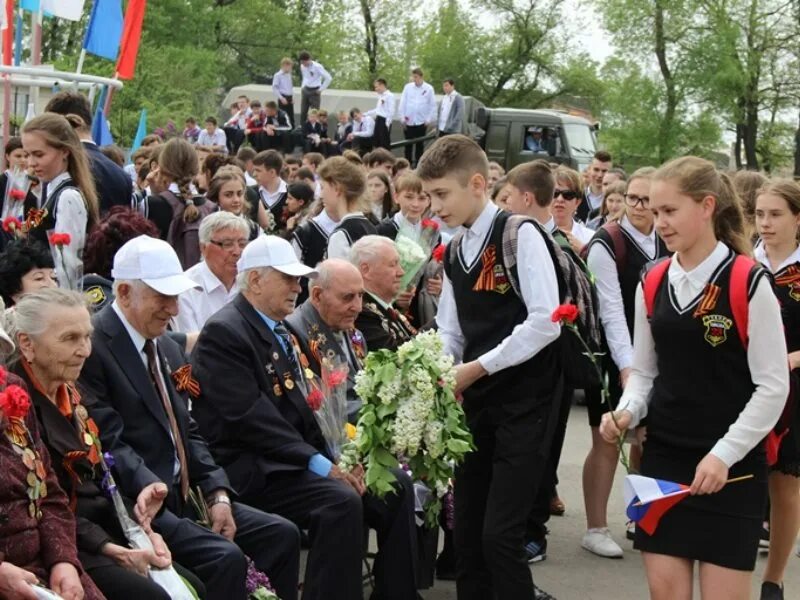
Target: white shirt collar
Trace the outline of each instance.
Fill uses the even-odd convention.
[[[336,221],[329,216],[327,212],[324,210],[312,219],[327,233],[330,234],[335,228],[338,225],[339,221]]]
[[[376,295],[369,291],[365,290],[370,297],[378,303],[384,310],[388,310],[393,308],[391,303],[387,303]]]
[[[487,202],[486,206],[472,225],[467,228],[467,235],[473,236],[482,239],[487,235],[491,228],[495,215],[500,209],[492,202]]]
[[[693,291],[698,291],[702,289],[709,280],[716,269],[726,258],[729,254],[730,250],[723,242],[718,241],[716,246],[710,255],[692,270],[687,272],[679,263],[677,253],[671,262],[668,273],[670,283],[675,287],[680,283],[685,282],[689,284]]]
[[[201,261],[198,265],[199,277],[205,292],[210,293],[219,288],[222,288],[227,294],[227,290],[224,285],[219,279],[211,270],[205,261]]]
[[[339,222],[340,223],[347,219],[357,217],[364,218],[364,213],[359,211],[355,211],[357,212],[353,212],[345,214]]]
[[[126,318],[116,300],[112,304],[112,308],[115,312],[121,321],[136,349],[140,356],[144,351],[144,347],[147,339],[138,332],[130,323]]]
[[[48,186],[48,194],[52,193],[53,190],[62,183],[72,178],[67,170],[57,176],[49,182],[47,182]]]
[[[782,270],[789,265],[800,262],[800,246],[797,247],[792,254],[785,259],[777,268],[773,270],[767,255],[766,248],[762,241],[754,249],[754,258],[774,274]]]

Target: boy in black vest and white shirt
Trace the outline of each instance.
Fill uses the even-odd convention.
[[[553,597],[535,587],[522,551],[527,518],[533,505],[535,489],[545,467],[562,384],[562,374],[558,339],[561,327],[550,319],[560,302],[557,275],[545,238],[547,234],[533,222],[523,224],[518,231],[516,265],[507,273],[504,263],[503,233],[508,216],[487,199],[488,160],[476,142],[460,134],[439,138],[421,158],[417,172],[431,198],[433,212],[448,226],[466,228],[448,246],[444,261],[445,274],[437,321],[447,351],[460,363],[456,368],[457,391],[463,392],[463,405],[477,450],[467,455],[465,462],[457,471],[455,485],[455,540],[457,560],[457,592],[459,600],[545,600]],[[519,282],[520,296],[512,289],[511,276]]]

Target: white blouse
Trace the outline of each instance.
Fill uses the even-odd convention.
[[[60,287],[71,287],[75,289],[83,274],[83,265],[82,260],[86,237],[88,214],[85,201],[81,192],[76,188],[66,188],[60,192],[55,218],[55,232],[69,234],[71,238],[70,244],[63,246],[63,262],[60,251],[55,253],[56,270],[59,281]],[[48,190],[55,191],[58,186],[71,177],[67,171],[56,177],[47,184]],[[69,285],[64,277],[65,266]]]

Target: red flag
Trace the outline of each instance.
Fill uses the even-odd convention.
[[[3,34],[2,44],[3,64],[8,66],[13,64],[13,48],[14,34],[13,25],[15,17],[14,4],[14,0],[5,0],[5,13],[2,19],[2,36]]]
[[[143,21],[146,7],[146,0],[129,0],[125,16],[119,56],[116,69],[117,75],[120,79],[131,79],[134,77],[136,61],[142,32]]]

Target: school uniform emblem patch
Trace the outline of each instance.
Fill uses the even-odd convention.
[[[790,284],[790,289],[789,294],[792,299],[796,301],[800,302],[800,281],[795,281]]]
[[[712,347],[716,347],[727,340],[727,332],[731,327],[733,323],[732,319],[721,315],[707,315],[703,317],[703,323],[706,328],[704,338]]]
[[[502,264],[495,264],[493,269],[494,281],[494,291],[501,294],[505,294],[511,287]]]

